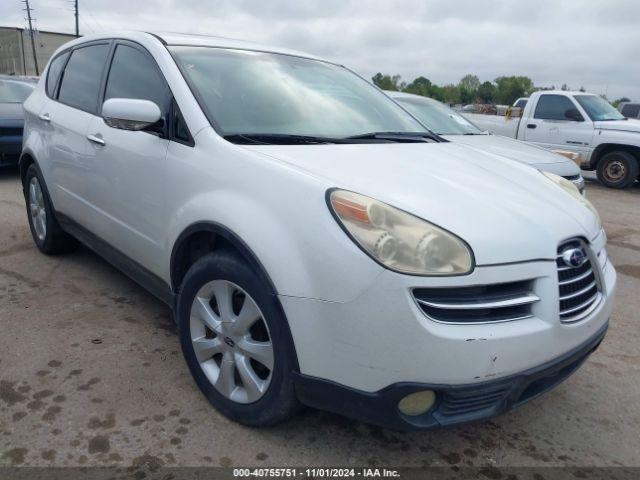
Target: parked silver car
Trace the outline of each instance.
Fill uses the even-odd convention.
[[[565,157],[545,149],[499,135],[492,135],[480,129],[464,117],[439,101],[422,96],[402,92],[389,91],[385,92],[417,118],[421,123],[434,132],[453,142],[459,143],[526,164],[543,171],[549,172],[563,177],[573,183],[581,193],[584,193],[584,180],[577,165]]]

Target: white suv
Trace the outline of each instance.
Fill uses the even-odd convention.
[[[185,359],[200,389],[219,411],[247,425],[269,425],[288,417],[301,403],[398,429],[424,428],[485,418],[507,410],[555,386],[577,368],[603,339],[611,312],[617,275],[605,252],[606,238],[594,209],[569,181],[502,158],[449,142],[429,132],[386,95],[342,66],[305,54],[232,40],[198,36],[120,32],[76,39],[57,50],[36,89],[26,103],[24,145],[20,163],[31,233],[40,251],[50,254],[70,249],[80,240],[174,308]]]

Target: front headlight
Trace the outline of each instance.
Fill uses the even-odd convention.
[[[555,174],[549,172],[539,171],[544,175],[572,196],[581,203],[594,214],[597,220],[599,226],[601,226],[601,221],[598,213],[593,204],[582,195],[578,189],[575,184],[564,178]]]
[[[471,250],[462,240],[450,233],[430,223],[389,205],[359,194],[342,190],[332,190],[329,196],[329,205],[338,220],[354,241],[367,253],[385,267],[398,272],[416,275],[459,275],[471,273],[473,267],[473,256]]]

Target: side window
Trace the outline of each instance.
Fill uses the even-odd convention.
[[[565,114],[569,110],[576,110],[575,105],[566,97],[562,95],[554,95],[549,94],[545,95],[541,95],[536,106],[534,117],[538,119],[561,120],[569,120]]]
[[[638,118],[640,113],[640,104],[626,104],[628,105],[623,106],[621,114],[622,113],[625,117],[630,118]]]
[[[524,109],[527,103],[527,100],[525,99],[521,99],[519,100],[518,100],[515,106],[515,107],[519,108]]]
[[[96,112],[102,73],[109,50],[109,44],[100,44],[80,48],[73,51],[64,71],[58,97],[59,101],[73,107],[92,113]]]
[[[55,91],[57,83],[65,63],[70,53],[66,52],[58,56],[52,60],[48,70],[46,82],[46,89],[47,95],[51,98],[55,98],[56,91]]]
[[[133,47],[121,44],[117,46],[108,76],[105,95],[105,100],[112,98],[126,98],[148,100],[156,103],[164,115],[168,112],[171,95],[167,84],[155,64],[154,60],[147,54]]]

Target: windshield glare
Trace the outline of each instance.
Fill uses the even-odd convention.
[[[625,120],[625,117],[608,102],[599,96],[593,95],[575,95],[575,98],[586,112],[592,121]]]
[[[214,127],[223,135],[244,134],[271,134],[342,138],[374,132],[426,132],[422,126],[373,86],[345,68],[321,61],[280,54],[206,47],[180,47],[170,49],[193,88]]]
[[[395,100],[403,106],[430,130],[440,135],[482,134],[482,131],[463,117],[448,107],[441,103],[431,99],[425,98],[401,97],[395,97]]]
[[[33,91],[34,87],[24,83],[8,80],[0,80],[0,103],[23,103]]]

